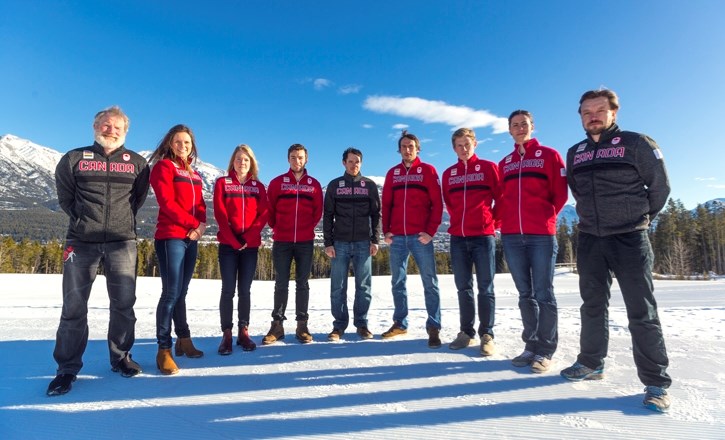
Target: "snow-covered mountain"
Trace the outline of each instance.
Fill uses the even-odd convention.
[[[8,210],[15,209],[26,209],[39,205],[49,206],[56,197],[54,174],[56,166],[62,156],[62,153],[9,134],[0,137],[0,179],[3,183],[0,187],[0,209]]]
[[[0,178],[4,184],[0,186],[0,209],[7,210],[27,209],[42,205],[54,210],[57,209],[57,197],[55,189],[55,169],[63,154],[57,151],[10,134],[0,136]],[[215,179],[224,174],[224,170],[199,160],[194,164],[202,179],[205,198],[211,201]],[[151,151],[138,152],[146,158],[151,156]]]

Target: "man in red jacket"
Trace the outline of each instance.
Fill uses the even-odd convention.
[[[498,168],[494,163],[477,157],[475,150],[477,143],[474,130],[467,128],[460,128],[453,133],[452,140],[453,148],[458,158],[458,162],[444,171],[442,182],[443,196],[450,218],[450,255],[458,297],[460,316],[460,333],[448,348],[456,350],[467,347],[475,342],[476,333],[481,337],[480,352],[484,357],[494,354],[493,330],[495,315],[495,301],[493,281],[495,273],[495,220],[493,210],[494,203],[498,205],[501,192]],[[476,304],[473,287],[473,271],[474,265],[476,271],[479,325],[477,332],[474,328],[476,313]]]
[[[522,339],[525,345],[523,352],[512,360],[512,364],[517,367],[530,366],[533,373],[547,372],[558,342],[558,311],[553,286],[554,271],[558,247],[556,239],[556,225],[557,215],[564,205],[568,196],[565,165],[561,157],[555,149],[541,145],[532,135],[534,127],[533,116],[527,110],[515,110],[509,117],[509,131],[515,142],[513,151],[500,161],[499,168],[503,183],[503,193],[502,202],[497,209],[501,223],[502,243],[507,264],[519,294],[519,306],[523,323]]]
[[[308,316],[309,288],[308,278],[311,270],[315,234],[314,230],[321,218],[323,210],[323,199],[321,186],[317,180],[308,175],[305,166],[308,160],[308,150],[301,144],[293,144],[288,150],[289,171],[273,179],[270,183],[267,191],[269,202],[269,218],[268,223],[273,230],[273,244],[272,253],[275,275],[274,308],[272,312],[273,321],[269,331],[261,343],[268,345],[284,338],[283,322],[288,301],[290,270],[293,259],[296,266],[295,280],[296,286],[296,294],[295,298],[297,327],[296,338],[302,343],[311,343],[313,339],[307,327]]]
[[[420,149],[420,142],[416,136],[404,131],[398,142],[398,150],[402,157],[402,162],[390,169],[386,175],[382,199],[382,228],[386,243],[390,245],[390,259],[392,290],[395,308],[392,327],[381,335],[384,340],[407,333],[407,318],[408,312],[406,283],[408,259],[411,254],[419,268],[424,288],[425,303],[428,314],[426,325],[429,336],[428,346],[432,348],[438,348],[442,345],[439,336],[441,324],[440,296],[436,271],[433,242],[433,238],[441,222],[443,206],[440,185],[437,173],[433,166],[422,162],[418,156]]]

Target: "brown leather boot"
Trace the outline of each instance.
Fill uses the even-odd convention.
[[[243,351],[254,351],[256,348],[256,344],[249,336],[248,331],[248,327],[244,326],[239,328],[237,343],[237,345],[242,346]]]
[[[263,339],[262,344],[265,345],[269,345],[285,338],[284,329],[281,321],[276,320],[271,322],[271,327],[268,333]]]
[[[175,346],[175,352],[176,356],[181,356],[185,355],[189,358],[199,358],[203,356],[203,352],[197,349],[193,344],[191,338],[177,338]]]
[[[295,336],[298,341],[304,344],[312,342],[313,338],[308,329],[307,325],[307,321],[297,321],[297,327]]]
[[[170,349],[163,349],[159,348],[158,350],[156,359],[157,367],[160,370],[161,374],[170,375],[177,374],[179,370],[172,356]]]
[[[232,336],[231,329],[224,330],[222,340],[219,346],[218,351],[219,355],[228,355],[232,353]]]

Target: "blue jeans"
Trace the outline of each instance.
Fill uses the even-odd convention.
[[[551,358],[556,350],[558,342],[558,310],[553,287],[553,279],[558,245],[555,236],[544,235],[506,234],[501,236],[506,261],[519,294],[519,305],[523,326],[522,339],[525,344],[525,349],[541,356]]]
[[[406,280],[407,276],[408,257],[412,255],[419,269],[421,278],[424,288],[424,298],[428,316],[425,327],[441,328],[440,295],[436,271],[433,242],[423,245],[418,240],[418,235],[394,235],[390,247],[390,259],[392,292],[395,308],[393,318],[403,328],[407,328],[407,318],[408,312]]]
[[[186,306],[185,299],[190,281],[193,275],[196,262],[198,241],[183,239],[167,239],[165,240],[155,240],[155,249],[159,263],[159,267],[162,284],[162,293],[158,304],[156,313],[157,341],[160,349],[170,349],[172,345],[171,330],[172,319],[177,337],[182,338],[190,338],[190,332],[186,316]]]
[[[603,368],[608,349],[609,333],[608,309],[613,272],[617,279],[624,301],[629,322],[628,326],[632,340],[634,360],[640,380],[646,385],[668,388],[672,380],[666,372],[669,362],[657,309],[652,278],[652,269],[654,256],[646,230],[600,237],[580,232],[577,248],[577,266],[579,273],[580,292],[583,302],[580,310],[581,318],[580,352],[577,361],[591,368]]]
[[[258,257],[258,248],[246,248],[240,251],[233,249],[230,245],[220,244],[218,250],[218,258],[222,283],[219,306],[221,327],[222,331],[233,328],[234,293],[236,288],[238,295],[238,323],[240,329],[249,325],[251,302],[251,285],[255,275]]]
[[[296,242],[283,242],[277,241],[273,243],[272,254],[275,274],[274,307],[272,315],[273,320],[280,321],[286,320],[285,312],[288,303],[290,271],[293,259],[295,263],[295,288],[296,321],[308,321],[309,286],[308,279],[311,271],[314,241]]]
[[[67,240],[65,246],[62,283],[63,299],[62,313],[56,335],[56,343],[53,354],[54,358],[58,365],[57,373],[77,375],[83,366],[82,357],[87,346],[88,336],[87,305],[99,265],[103,265],[109,302],[109,323],[107,336],[111,366],[114,367],[124,358],[135,342],[135,327],[136,319],[133,308],[135,304],[137,249],[135,240],[104,243],[91,243],[74,240]]]
[[[348,270],[351,260],[355,279],[355,297],[353,307],[354,327],[367,327],[367,315],[371,301],[371,271],[370,240],[349,242],[345,241],[334,241],[335,257],[331,261],[331,271],[330,275],[331,289],[331,311],[334,318],[333,327],[344,332],[349,324],[349,315],[347,301]]]
[[[486,333],[494,337],[493,330],[495,318],[495,300],[493,279],[495,272],[495,238],[490,236],[460,237],[450,235],[450,252],[455,284],[457,289],[460,318],[460,330],[471,337],[475,337],[476,333],[474,329],[476,314],[476,303],[473,288],[473,268],[475,267],[477,284],[478,314],[480,322],[478,329],[479,337]]]

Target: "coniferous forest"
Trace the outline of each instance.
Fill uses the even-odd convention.
[[[664,210],[659,214],[650,230],[650,236],[655,256],[655,273],[683,278],[697,276],[725,275],[725,206],[714,204],[699,205],[694,211],[687,210],[679,200],[670,199]],[[35,241],[27,239],[17,240],[8,235],[0,239],[0,273],[13,273],[57,274],[62,272],[63,241],[58,239]],[[568,224],[564,221],[558,226],[557,237],[559,248],[557,264],[575,266],[577,234],[576,223]],[[217,255],[217,244],[202,242],[199,247],[195,278],[220,279]],[[138,241],[138,263],[137,272],[139,276],[158,276],[157,262],[154,251],[153,240],[144,239]],[[259,251],[256,279],[269,280],[274,279],[270,247],[261,247]],[[320,245],[314,250],[311,278],[329,278],[329,259]],[[372,263],[372,275],[389,275],[389,255],[387,246],[382,246]],[[442,274],[451,274],[450,255],[446,252],[436,252],[437,273]],[[497,243],[496,258],[497,272],[507,272],[499,239]],[[409,273],[417,273],[415,262],[411,259],[409,265]]]

